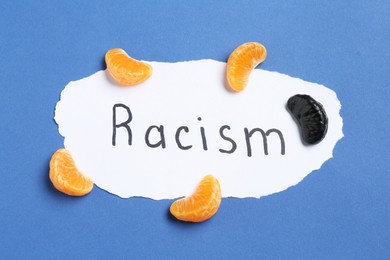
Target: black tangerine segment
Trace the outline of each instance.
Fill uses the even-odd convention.
[[[289,98],[287,103],[287,107],[290,112],[298,124],[300,129],[302,138],[305,143],[310,144],[316,144],[322,141],[327,133],[328,123],[328,119],[325,111],[322,105],[317,101],[310,96],[306,95],[297,94]]]

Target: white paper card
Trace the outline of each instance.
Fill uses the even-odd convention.
[[[153,67],[153,75],[145,82],[129,88],[114,83],[107,71],[100,71],[84,79],[70,82],[61,93],[61,98],[56,107],[55,118],[61,135],[65,138],[64,145],[72,154],[79,169],[91,178],[100,188],[124,198],[139,196],[155,199],[169,199],[190,195],[203,177],[211,173],[220,181],[223,197],[259,197],[282,191],[298,183],[311,172],[320,168],[325,161],[332,157],[332,152],[338,140],[342,138],[342,119],[339,113],[341,106],[335,92],[321,85],[278,73],[257,69],[252,71],[247,89],[239,93],[228,91],[225,86],[226,63],[210,60],[199,60],[179,63],[149,62]],[[324,106],[329,120],[328,132],[323,141],[316,145],[307,146],[302,143],[298,127],[286,107],[287,99],[296,94],[308,94]],[[266,131],[273,129],[266,138],[266,146],[259,129],[248,139],[245,133],[257,128]]]

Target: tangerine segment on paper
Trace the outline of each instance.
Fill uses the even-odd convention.
[[[65,149],[58,149],[52,156],[50,163],[50,171],[49,176],[51,181],[56,189],[66,194],[73,196],[82,196],[87,194],[91,191],[93,187],[93,183],[91,179],[83,174],[78,170],[72,157],[69,151]]]
[[[220,205],[222,197],[221,192],[220,185],[218,181],[215,177],[211,175],[207,175],[202,179],[195,192],[191,196],[180,199],[173,202],[170,208],[170,213],[178,219],[183,221],[194,222],[201,222],[210,219],[217,211]]]
[[[118,48],[115,48],[110,50],[106,53],[105,58],[106,63],[109,74],[115,79],[115,81],[123,85],[129,86],[133,85],[138,84],[148,79],[151,75],[153,70],[151,65],[137,60],[132,58],[122,49]]]
[[[252,70],[266,59],[267,53],[265,48],[262,44],[255,42],[248,42],[241,45],[234,50],[229,57],[227,64],[227,68],[226,72],[227,80],[229,87],[234,91],[239,92],[243,90],[246,86],[248,82],[249,77]]]

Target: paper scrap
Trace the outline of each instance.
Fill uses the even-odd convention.
[[[340,112],[341,106],[335,92],[321,85],[278,73],[259,69],[252,71],[248,85],[244,91],[236,93],[227,90],[225,79],[226,63],[209,59],[177,63],[147,62],[153,66],[153,74],[146,82],[130,87],[120,86],[113,81],[107,71],[101,71],[80,80],[70,82],[63,90],[55,111],[55,117],[60,133],[64,138],[64,145],[72,154],[79,169],[93,180],[100,188],[124,198],[139,196],[154,199],[170,199],[190,195],[201,179],[208,174],[212,174],[220,181],[223,197],[260,197],[282,191],[298,183],[311,172],[320,168],[323,163],[332,157],[332,152],[336,144],[343,136]],[[324,105],[329,121],[328,132],[323,141],[317,145],[307,146],[302,143],[298,127],[286,108],[287,99],[296,94],[308,94]]]

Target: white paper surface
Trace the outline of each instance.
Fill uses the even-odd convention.
[[[275,72],[256,69],[251,74],[248,86],[243,92],[235,93],[228,91],[225,86],[225,75],[226,63],[210,60],[200,60],[177,63],[149,62],[153,67],[153,75],[147,81],[136,86],[126,87],[114,83],[106,71],[100,71],[84,79],[70,82],[61,93],[61,99],[56,105],[55,118],[61,135],[65,138],[64,145],[72,154],[79,169],[91,178],[100,188],[124,198],[139,196],[155,199],[169,199],[190,195],[203,177],[208,174],[212,174],[220,181],[223,197],[259,197],[282,191],[298,183],[311,172],[320,168],[325,161],[332,157],[332,152],[338,140],[342,138],[342,119],[339,113],[341,105],[334,91],[318,84],[305,81]],[[306,94],[311,96],[323,105],[329,118],[328,134],[320,144],[309,146],[303,145],[297,125],[286,108],[287,99],[296,94]],[[266,132],[270,129],[277,129],[282,133],[285,144],[285,154],[281,150],[281,138],[275,133],[270,133],[266,140],[268,145],[268,155],[265,154],[261,132],[254,133],[250,140],[252,154],[248,157],[248,148],[244,128],[250,130],[259,128]],[[164,132],[165,148],[161,145],[154,148],[148,146],[144,140],[148,127],[153,126],[147,139],[151,145],[156,144],[162,139],[159,131]],[[179,132],[179,143],[184,147],[192,145],[191,149],[181,150],[175,136],[180,126],[188,126],[188,133],[183,130]],[[220,128],[227,124],[222,134],[236,143],[236,150],[231,153],[224,153],[219,150],[231,151],[233,143],[221,137]],[[123,104],[131,110],[131,118],[123,105],[115,108],[116,116],[114,121],[113,108],[115,104]],[[126,122],[131,131],[132,145],[128,145],[129,131],[120,124]],[[115,130],[115,145],[113,145],[113,134]],[[207,151],[202,140],[206,139]]]

